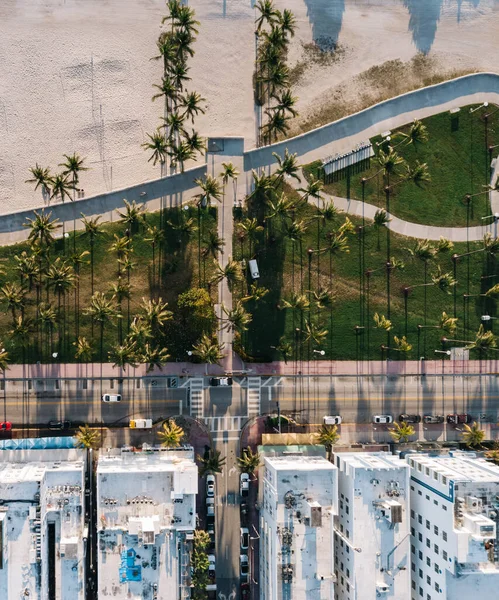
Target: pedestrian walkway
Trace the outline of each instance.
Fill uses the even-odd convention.
[[[247,384],[247,393],[248,415],[250,418],[256,416],[260,414],[261,388],[261,377],[248,377]]]
[[[403,220],[388,212],[390,220],[387,226],[393,232],[404,236],[435,241],[443,237],[455,242],[480,241],[488,231],[494,237],[498,237],[498,223],[495,219],[491,224],[481,226],[465,227],[442,227],[418,224]],[[322,196],[326,201],[331,202],[339,209],[348,214],[374,221],[375,213],[381,208],[366,202],[335,196],[322,192]],[[490,198],[492,214],[499,213],[499,192],[491,191]],[[491,185],[495,184],[499,175],[499,160],[496,160],[496,167],[493,174]],[[301,185],[295,180],[291,180],[292,185],[297,188]],[[310,202],[315,205],[317,201],[310,197]],[[300,178],[305,179],[303,174],[300,170]]]
[[[203,385],[204,381],[203,378],[190,378],[189,390],[190,410],[190,415],[194,418],[202,418],[204,413],[204,392]]]
[[[244,416],[238,416],[234,417],[230,416],[222,416],[220,417],[206,417],[203,419],[208,427],[210,432],[215,433],[227,431],[230,432],[239,432],[244,424],[248,419]]]

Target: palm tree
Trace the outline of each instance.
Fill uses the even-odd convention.
[[[76,360],[80,362],[91,362],[93,354],[93,351],[91,345],[85,337],[78,337],[76,341],[72,343],[76,349],[75,356]]]
[[[390,186],[389,185],[389,180],[390,176],[396,173],[398,166],[406,166],[405,160],[390,146],[386,152],[380,150],[377,157],[377,161],[381,168],[377,173],[377,174],[382,172],[384,174],[386,185]]]
[[[412,165],[406,165],[406,172],[402,180],[406,182],[410,181],[419,187],[423,187],[427,183],[431,182],[431,176],[429,172],[427,163],[421,163],[417,161]]]
[[[311,296],[315,305],[318,310],[326,309],[331,307],[335,299],[335,294],[331,290],[321,287],[316,290],[308,292]]]
[[[24,309],[25,303],[25,289],[21,286],[16,283],[6,283],[0,290],[6,301],[10,310],[11,310],[13,322],[16,320],[17,316],[16,311],[20,309],[21,313]]]
[[[22,361],[25,365],[25,352],[31,341],[33,336],[33,321],[29,318],[19,315],[13,323],[13,328],[9,331],[9,335],[12,339],[15,345],[19,344],[22,349]]]
[[[123,300],[129,300],[131,287],[129,283],[122,280],[121,276],[119,276],[117,282],[112,284],[110,291],[112,299],[116,301],[118,310],[122,314],[122,304]],[[122,329],[122,321],[120,320],[118,324],[118,337],[120,344],[123,338]]]
[[[84,226],[84,230],[85,234],[89,236],[90,240],[90,253],[91,275],[91,296],[94,292],[94,246],[97,235],[101,233],[99,226],[100,215],[92,218],[91,217],[87,217],[82,213],[80,213],[82,217],[82,222]]]
[[[297,117],[298,113],[295,108],[294,108],[298,100],[298,98],[292,95],[291,89],[286,89],[279,93],[274,93],[272,96],[276,103],[273,107],[273,110],[280,112],[284,115],[288,113],[293,117]]]
[[[176,25],[180,31],[184,31],[190,34],[190,35],[199,33],[198,32],[197,26],[199,26],[200,22],[194,19],[195,11],[187,5],[180,5],[177,12],[176,19],[175,17]]]
[[[145,348],[146,344],[148,344],[148,340],[152,337],[152,333],[150,328],[148,324],[144,321],[142,317],[135,317],[132,321],[130,326],[129,331],[127,338],[135,342],[138,348]]]
[[[194,91],[191,92],[186,92],[186,94],[180,97],[180,101],[179,103],[180,107],[184,109],[183,117],[190,119],[194,122],[194,117],[200,113],[205,114],[206,110],[199,105],[207,101],[198,93]]]
[[[238,223],[240,230],[244,232],[245,236],[249,241],[249,257],[252,258],[252,244],[256,242],[259,234],[264,230],[263,226],[259,225],[257,218],[245,218],[244,220]]]
[[[331,458],[331,456],[334,445],[338,443],[340,436],[338,429],[336,425],[330,425],[322,424],[317,434],[317,439],[320,444],[325,446],[329,461]]]
[[[46,213],[42,210],[41,212],[34,211],[34,218],[27,218],[27,222],[22,225],[31,229],[28,238],[28,239],[32,244],[36,244],[45,249],[49,247],[54,241],[54,233],[61,225],[58,219],[51,220],[52,212]]]
[[[40,166],[36,162],[35,167],[32,167],[28,170],[32,173],[32,178],[25,181],[25,183],[35,183],[35,191],[41,186],[43,198],[50,196],[50,188],[52,184],[52,178],[50,174],[50,168],[44,168]]]
[[[389,432],[391,436],[396,443],[407,443],[410,437],[415,434],[415,430],[413,426],[404,421],[400,423],[394,421],[393,428],[389,428]]]
[[[261,132],[264,139],[266,139],[269,145],[273,137],[276,142],[279,134],[284,136],[289,129],[289,125],[290,117],[286,116],[281,112],[274,112],[270,114],[266,111],[269,117],[268,122],[261,126]]]
[[[392,322],[385,317],[384,315],[380,315],[376,312],[373,317],[374,323],[374,328],[379,329],[385,330],[386,331],[390,331],[392,327]]]
[[[454,246],[453,242],[448,239],[441,236],[438,242],[437,243],[437,250],[442,253],[451,251],[454,247]]]
[[[213,230],[209,230],[208,235],[208,239],[203,240],[207,245],[206,247],[207,253],[211,254],[216,260],[219,253],[223,253],[223,246],[225,245],[225,241],[219,236],[217,232]]]
[[[280,27],[283,33],[287,36],[288,34],[292,37],[294,37],[296,26],[296,20],[292,12],[288,9],[284,9],[281,13],[280,11],[278,17]]]
[[[202,192],[198,197],[202,206],[210,206],[212,200],[221,201],[222,193],[220,182],[215,178],[208,174],[204,179],[198,178],[193,181],[201,188]]]
[[[238,261],[232,260],[230,257],[225,267],[220,266],[216,260],[215,263],[217,272],[212,279],[212,283],[218,283],[224,279],[226,279],[230,290],[237,283],[241,282],[244,278],[241,265]]]
[[[58,166],[63,167],[62,176],[71,176],[71,186],[73,190],[73,194],[76,190],[79,183],[80,172],[87,171],[90,169],[84,166],[85,159],[81,157],[76,153],[74,153],[70,155],[65,154],[63,155],[66,160],[65,162],[59,164]],[[73,199],[74,201],[74,194]]]
[[[103,347],[104,329],[106,324],[111,323],[116,319],[122,318],[122,316],[116,308],[112,300],[108,299],[102,292],[95,292],[91,298],[90,306],[83,311],[85,315],[89,316],[94,320],[100,324],[100,361],[103,362]]]
[[[136,231],[140,223],[144,222],[145,213],[147,212],[144,204],[137,204],[135,201],[129,202],[125,199],[124,201],[125,207],[125,211],[123,212],[117,211],[120,217],[120,222],[124,224],[130,232],[131,235]]]
[[[152,249],[152,280],[153,288],[157,285],[159,285],[160,275],[160,268],[158,264],[158,273],[156,279],[156,247],[158,247],[158,254],[162,253],[161,252],[161,244],[164,240],[165,235],[163,230],[154,225],[147,227],[146,236],[144,239],[145,242],[150,242]]]
[[[377,238],[377,249],[380,250],[380,233],[381,227],[385,226],[392,220],[388,216],[386,210],[382,209],[378,209],[375,213],[373,224],[376,227],[378,235]]]
[[[225,355],[223,354],[224,344],[220,344],[215,336],[210,338],[207,334],[203,334],[199,342],[193,346],[193,355],[200,359],[201,362],[209,364],[219,364],[219,361],[223,359]]]
[[[189,137],[186,133],[186,141],[179,144],[171,143],[169,153],[170,159],[170,166],[174,171],[180,164],[180,171],[184,173],[184,166],[186,162],[195,158],[195,152],[201,143],[198,139],[194,138],[194,131],[193,133],[193,138]]]
[[[306,311],[310,306],[310,302],[306,294],[301,294],[293,291],[289,299],[289,300],[283,298],[279,306],[280,310],[288,309],[302,313]]]
[[[428,134],[426,126],[419,120],[415,119],[411,125],[407,133],[401,132],[398,134],[404,139],[397,145],[404,143],[408,145],[413,145],[416,149],[418,144],[424,144],[428,139]]]
[[[84,425],[85,426],[80,426],[78,431],[76,432],[75,436],[77,440],[77,446],[82,447],[88,449],[97,449],[100,444],[100,433],[98,429],[94,429],[90,428],[88,424]]]
[[[60,197],[60,201],[64,202],[67,197],[71,201],[73,198],[70,192],[74,191],[74,185],[68,179],[68,175],[61,173],[54,176],[52,180],[51,189],[51,194],[50,198],[51,200],[56,197]]]
[[[154,167],[159,161],[163,173],[163,168],[166,161],[168,149],[168,145],[158,128],[153,134],[145,133],[150,140],[145,142],[141,145],[145,150],[151,151],[151,155],[148,160],[148,162],[152,161]]]
[[[307,320],[305,323],[305,330],[301,332],[304,334],[304,341],[309,343],[312,342],[319,346],[324,342],[328,334],[328,330],[322,328],[313,322]]]
[[[274,348],[282,355],[282,356],[285,363],[286,365],[288,359],[292,358],[293,354],[293,345],[285,340],[284,338],[280,338],[279,345]]]
[[[28,255],[24,249],[20,255],[13,255],[16,262],[15,270],[19,271],[21,287],[27,282],[29,292],[31,289],[34,281],[39,274],[40,270],[38,258],[35,253]]]
[[[168,308],[168,302],[163,302],[161,297],[156,300],[146,299],[143,296],[140,308],[140,314],[143,321],[150,330],[154,336],[158,334],[160,330],[166,322],[172,319],[173,313]]]
[[[38,305],[38,313],[37,322],[40,324],[42,332],[45,331],[46,337],[46,353],[47,357],[50,357],[53,337],[53,330],[57,327],[58,318],[57,314],[50,304],[42,303]],[[42,340],[42,358],[43,356],[43,338]]]
[[[186,150],[192,152],[192,158],[196,151],[202,155],[206,150],[206,139],[200,136],[198,132],[193,129],[191,134],[186,133],[184,138],[184,142],[180,146],[185,146]]]
[[[471,426],[467,424],[463,424],[463,430],[461,436],[464,442],[468,447],[473,448],[480,446],[485,438],[485,431],[480,428],[477,422],[473,422]]]
[[[222,310],[226,316],[224,327],[222,328],[236,330],[240,332],[243,331],[247,331],[248,327],[252,320],[252,315],[245,310],[242,301],[238,301],[232,309],[228,309],[225,305],[222,304]]]
[[[114,367],[119,367],[126,371],[126,365],[129,365],[136,369],[137,363],[137,355],[135,342],[128,340],[123,344],[117,344],[112,347],[110,352],[108,353],[109,359],[113,364]]]
[[[157,433],[158,437],[160,438],[160,442],[163,447],[170,448],[176,448],[180,447],[183,438],[185,434],[184,430],[176,423],[174,419],[168,419],[163,422],[162,427]]]
[[[166,102],[177,101],[178,91],[177,87],[169,76],[163,76],[162,79],[161,85],[153,84],[153,85],[159,92],[153,95],[152,98],[153,101],[160,98],[164,98]]]
[[[118,261],[118,277],[120,277],[121,273],[122,260],[133,250],[130,237],[126,236],[121,237],[114,233],[114,242],[109,246],[109,250],[116,253]]]
[[[148,342],[144,346],[140,355],[140,362],[148,365],[147,369],[147,373],[151,372],[154,368],[158,368],[161,370],[164,365],[170,357],[166,348],[153,347]]]
[[[199,469],[199,476],[203,477],[207,474],[213,474],[222,473],[222,469],[225,463],[226,459],[225,457],[221,457],[221,452],[222,451],[210,448],[204,457],[197,455],[197,459],[200,464]]]
[[[259,302],[261,300],[269,293],[269,289],[259,285],[256,282],[251,284],[250,288],[247,295],[241,298],[241,302],[247,302],[251,300],[255,302]]]
[[[247,473],[251,476],[261,465],[261,458],[258,452],[253,453],[250,447],[248,447],[242,450],[242,456],[237,458],[238,467],[242,473]]]
[[[276,9],[274,4],[272,0],[258,0],[255,6],[256,10],[261,14],[255,22],[256,28],[256,33],[259,34],[264,24],[266,23],[270,25],[277,23],[279,20],[280,12]]]

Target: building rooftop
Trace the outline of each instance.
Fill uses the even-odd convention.
[[[483,482],[499,482],[499,467],[489,462],[482,458],[477,458],[473,453],[467,452],[453,452],[449,455],[443,456],[431,456],[423,454],[411,454],[407,458],[438,473],[454,481]]]
[[[15,450],[3,451],[0,466],[0,588],[3,599],[26,597],[38,598],[43,588],[49,595],[53,589],[54,597],[61,598],[64,589],[64,600],[83,599],[85,586],[84,559],[85,550],[84,533],[84,493],[85,451],[76,449],[60,450]]]
[[[386,453],[352,453],[344,452],[336,454],[336,458],[340,459],[339,464],[342,463],[356,469],[375,470],[391,470],[404,468],[405,463],[393,455]]]
[[[133,452],[128,448],[110,452],[99,459],[97,470],[97,497],[99,548],[99,598],[113,597],[134,600],[146,598],[157,600],[171,598],[171,591],[180,587],[182,597],[187,597],[190,580],[189,558],[191,547],[192,533],[196,526],[195,503],[198,486],[198,472],[192,448],[170,450],[149,447],[141,452]]]

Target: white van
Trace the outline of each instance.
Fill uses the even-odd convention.
[[[152,419],[131,419],[129,423],[129,427],[131,428],[140,429],[148,429],[152,428]]]
[[[105,402],[121,402],[122,398],[120,394],[104,394],[102,397],[102,401]]]
[[[342,417],[338,415],[334,415],[336,416],[324,416],[323,421],[325,425],[340,425],[342,422]]]
[[[257,263],[258,262],[254,259],[248,261],[250,272],[252,279],[257,279],[260,277]]]

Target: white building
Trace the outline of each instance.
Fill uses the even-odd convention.
[[[152,448],[135,453],[129,448],[109,452],[98,460],[97,474],[98,588],[99,600],[110,598],[126,598],[130,600],[178,600],[190,597],[190,554],[194,530],[196,525],[196,496],[198,488],[198,470],[194,460],[194,452],[192,448],[169,450],[161,448]]]
[[[85,558],[87,532],[84,525],[85,513],[85,451],[75,449],[67,450],[0,450],[0,599],[5,600],[28,598],[34,600],[84,600],[86,583]]]
[[[335,460],[338,471],[339,509],[335,525],[335,571],[337,578],[335,600],[407,600],[410,596],[410,540],[409,517],[409,469],[404,461],[385,453],[336,453]]]
[[[337,509],[337,468],[322,456],[308,456],[301,454],[286,453],[278,456],[264,456],[262,468],[263,473],[260,502],[260,600],[334,600],[333,548],[333,519]]]
[[[447,456],[437,457],[415,454],[408,457],[411,470],[412,600],[434,600],[439,599],[468,600],[472,598],[499,598],[499,547],[498,532],[499,510],[499,467],[466,453],[454,452]]]

